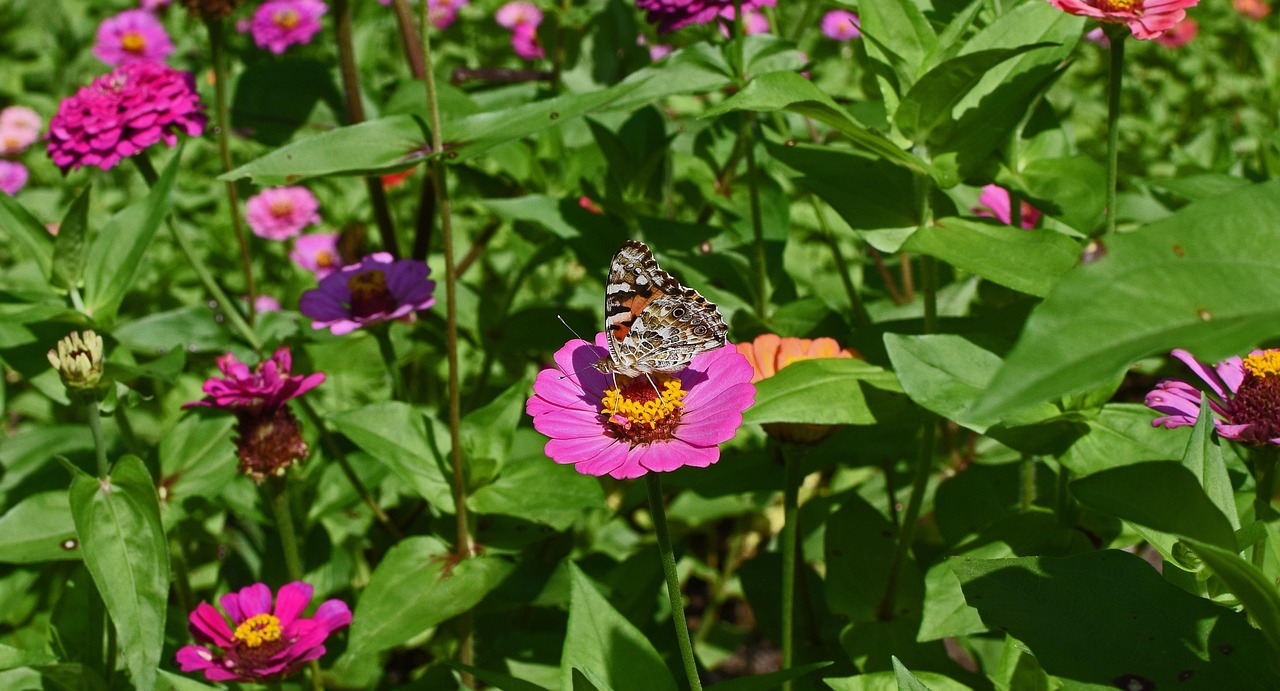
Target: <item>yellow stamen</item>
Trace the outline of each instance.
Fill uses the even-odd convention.
[[[1269,349],[1257,355],[1249,355],[1242,360],[1246,369],[1255,376],[1261,378],[1266,378],[1280,375],[1280,349]]]
[[[279,27],[285,29],[290,29],[296,26],[299,22],[299,16],[298,12],[292,9],[285,9],[273,13],[271,18],[273,23]]]
[[[325,250],[321,250],[316,253],[315,258],[317,266],[322,267],[329,267],[337,265],[337,259],[332,252]]]
[[[142,33],[130,31],[123,34],[121,38],[121,45],[125,51],[134,54],[139,54],[146,48],[146,40]]]
[[[280,198],[272,201],[269,205],[269,210],[272,215],[278,217],[289,216],[294,210],[294,205],[291,199],[285,198]]]
[[[1142,0],[1099,0],[1095,6],[1104,11],[1115,12],[1128,12],[1132,10],[1136,7],[1141,8]]]
[[[656,424],[684,406],[683,398],[688,392],[682,389],[680,380],[673,378],[662,383],[663,390],[658,398],[654,398],[641,402],[624,397],[619,388],[613,387],[606,390],[601,400],[602,407],[601,414],[617,423],[620,417],[628,424],[623,426],[638,425],[647,425],[652,429]]]
[[[265,643],[277,641],[282,637],[282,630],[279,619],[273,615],[264,613],[255,616],[241,623],[236,629],[233,636],[235,640],[242,642],[249,648],[257,648]]]

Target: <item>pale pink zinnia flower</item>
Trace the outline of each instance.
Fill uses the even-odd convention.
[[[1127,25],[1135,38],[1142,40],[1155,39],[1184,19],[1186,9],[1196,6],[1200,0],[1047,0],[1056,8],[1074,15],[1089,17],[1106,23],[1119,23]]]
[[[277,682],[295,673],[308,662],[320,658],[326,651],[324,643],[331,633],[350,624],[352,616],[348,606],[340,600],[332,599],[321,604],[311,619],[300,616],[312,599],[313,587],[305,582],[295,581],[280,588],[273,607],[271,589],[263,583],[258,583],[220,597],[221,611],[202,601],[189,616],[191,634],[201,645],[188,645],[178,651],[176,658],[183,672],[201,671],[208,681]]]
[[[832,10],[824,15],[821,21],[821,31],[827,37],[836,41],[847,41],[861,37],[860,21],[857,15],[845,10]]]
[[[1280,417],[1275,414],[1280,405],[1280,349],[1254,350],[1245,358],[1234,356],[1210,368],[1197,360],[1188,351],[1176,349],[1171,354],[1190,368],[1208,387],[1208,399],[1218,434],[1223,438],[1255,445],[1280,445]],[[1165,415],[1152,420],[1152,426],[1171,429],[1195,424],[1200,410],[1201,390],[1184,381],[1169,378],[1158,383],[1155,389],[1146,395],[1145,402],[1148,407]]]
[[[468,0],[428,0],[428,18],[433,27],[440,30],[446,29],[456,21],[459,9],[468,4]]]
[[[282,54],[291,44],[308,44],[321,29],[320,19],[327,11],[327,5],[320,0],[267,0],[256,9],[248,28],[257,46],[267,49],[276,54]]]
[[[744,10],[744,33],[750,35],[768,33],[770,28],[768,20],[762,13],[751,10]],[[730,26],[734,24],[735,13],[733,8],[729,8],[721,12],[721,16],[725,21],[720,24],[720,32],[727,38],[731,36]]]
[[[23,106],[9,106],[0,111],[0,155],[16,155],[24,151],[39,138],[42,125],[42,121],[39,115],[33,109]]]
[[[27,183],[29,176],[29,171],[22,163],[0,159],[0,190],[10,196],[16,195]]]
[[[299,235],[305,227],[320,222],[318,201],[305,187],[285,187],[269,188],[250,198],[246,205],[246,219],[253,233],[260,237],[273,240],[282,240]]]
[[[314,273],[317,279],[322,279],[342,266],[343,262],[338,249],[339,233],[314,233],[297,237],[289,256],[293,261],[306,270]]]
[[[150,12],[140,9],[130,9],[106,19],[98,26],[93,54],[107,64],[115,66],[139,62],[160,62],[173,52],[174,47],[161,22]]]
[[[1192,18],[1188,17],[1156,38],[1155,42],[1166,48],[1177,49],[1191,42],[1198,35],[1198,23]]]
[[[254,301],[254,310],[259,314],[271,312],[277,312],[281,310],[282,306],[278,299],[268,295],[259,294]]]
[[[1012,211],[1009,191],[995,184],[987,184],[983,189],[978,200],[978,206],[972,207],[971,211],[982,217],[995,218],[1006,225],[1012,224]],[[1031,229],[1035,227],[1043,214],[1023,199],[1020,204],[1021,220],[1021,227],[1025,229]]]
[[[649,472],[669,472],[684,466],[706,467],[720,460],[719,444],[731,440],[742,423],[742,412],[754,402],[753,367],[732,345],[696,355],[687,369],[672,375],[658,374],[627,379],[598,372],[592,365],[609,355],[606,336],[600,332],[594,345],[575,338],[554,354],[555,367],[540,371],[525,409],[532,416],[535,429],[550,438],[545,447],[546,455],[559,464],[573,464],[579,473],[598,476],[608,474],[615,478],[637,478]]]
[[[516,1],[507,3],[498,9],[494,16],[497,23],[507,29],[514,30],[519,26],[526,25],[539,26],[543,17],[541,10],[531,2]]]
[[[1236,11],[1250,19],[1255,20],[1261,20],[1270,14],[1272,8],[1268,0],[1233,0],[1232,4]]]

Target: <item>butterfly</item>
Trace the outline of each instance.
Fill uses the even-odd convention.
[[[675,373],[687,367],[696,355],[725,346],[728,329],[715,305],[659,267],[650,249],[642,242],[632,240],[625,242],[612,259],[605,292],[605,324],[610,354],[593,365],[598,371],[632,377],[654,373]]]

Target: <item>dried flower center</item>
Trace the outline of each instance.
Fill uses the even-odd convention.
[[[360,317],[368,317],[375,314],[390,312],[397,306],[396,298],[386,289],[384,272],[379,270],[371,270],[357,273],[348,280],[348,286],[351,296],[351,311],[353,316]]]
[[[141,32],[135,31],[125,31],[121,38],[121,46],[127,52],[135,55],[140,54],[145,50],[146,44],[146,38]]]
[[[681,416],[681,412],[685,405],[682,399],[687,395],[679,379],[665,375],[658,375],[651,377],[637,377],[620,387],[615,386],[606,390],[601,400],[601,414],[606,420],[607,425],[617,438],[629,441],[633,445],[671,438]]]
[[[279,198],[271,201],[269,205],[269,210],[272,215],[276,217],[285,217],[291,214],[294,210],[294,205],[292,200],[287,198]]]
[[[1280,350],[1272,349],[1257,355],[1250,355],[1243,359],[1245,376],[1230,403],[1230,420],[1236,424],[1248,424],[1252,426],[1244,433],[1244,440],[1258,444],[1266,444],[1272,439],[1280,437]]]
[[[1133,12],[1140,14],[1142,10],[1143,0],[1093,0],[1092,4],[1098,9],[1106,12],[1125,13]]]
[[[293,29],[299,22],[300,17],[296,10],[290,8],[276,11],[272,13],[271,19],[274,24],[283,29]]]
[[[234,632],[233,638],[249,648],[257,648],[267,643],[278,641],[282,635],[282,630],[279,619],[273,615],[263,613],[250,618],[240,624]]]

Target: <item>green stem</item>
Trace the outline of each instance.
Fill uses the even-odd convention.
[[[1277,455],[1274,447],[1256,448],[1251,455],[1254,464],[1255,482],[1254,512],[1256,521],[1264,522],[1270,518],[1272,511],[1272,499],[1274,491],[1274,478]],[[1260,569],[1264,569],[1268,537],[1264,529],[1262,538],[1255,544],[1252,556],[1252,563]]]
[[[299,551],[299,545],[290,504],[290,490],[287,476],[268,478],[264,487],[276,524],[289,577],[296,581],[302,580],[304,574]]]
[[[403,44],[411,73],[416,80],[425,80],[425,70],[419,40],[414,29],[412,12],[407,0],[394,0],[393,4],[401,34]]]
[[[913,541],[932,467],[934,446],[936,437],[937,421],[933,415],[926,415],[923,425],[912,483],[911,493],[903,517],[891,564],[887,587],[877,610],[877,618],[882,621],[889,621],[893,619],[899,581]]]
[[[229,141],[230,137],[230,121],[228,107],[228,92],[229,76],[226,64],[224,32],[224,20],[220,18],[206,18],[206,24],[210,37],[215,78],[215,115],[219,149],[224,173],[233,169]],[[253,325],[256,315],[256,301],[257,295],[248,243],[241,219],[236,185],[232,180],[225,183],[232,224],[239,248],[242,267],[245,278],[248,303],[248,324]]]
[[[129,452],[137,456],[142,457],[146,456],[146,451],[142,446],[137,437],[127,413],[127,409],[123,402],[118,402],[114,411],[114,416],[120,434]]]
[[[928,334],[937,332],[937,295],[936,260],[930,255],[921,255],[920,264],[920,283],[924,301],[924,332]],[[931,226],[933,221],[933,214],[931,206],[931,195],[934,187],[931,178],[925,174],[915,174],[915,191],[918,208],[918,228],[922,231]],[[917,152],[927,159],[927,154],[922,147],[917,147]],[[909,267],[909,259],[903,265]]]
[[[327,428],[322,418],[306,398],[300,397],[297,401],[314,427],[329,456],[336,460],[345,476],[365,503],[369,506],[375,517],[397,542],[402,538],[401,532],[354,471],[348,458]]]
[[[1022,512],[1029,511],[1034,504],[1036,497],[1036,462],[1034,457],[1029,455],[1023,455],[1020,466],[1020,495]]]
[[[750,113],[745,116],[745,122],[743,135],[748,176],[747,180],[755,255],[754,267],[755,307],[757,316],[764,322],[767,318],[768,288],[768,277],[767,258],[763,232],[763,224],[757,178],[757,168],[755,159],[753,129],[756,118],[754,113]]]
[[[256,334],[241,315],[237,306],[226,294],[218,284],[190,241],[180,230],[172,215],[167,218],[168,226],[178,246],[197,276],[227,319],[249,345],[256,351],[261,351],[261,343]],[[159,176],[145,151],[130,157],[149,186],[154,186]]]
[[[1116,231],[1118,160],[1119,134],[1118,122],[1120,110],[1120,99],[1122,83],[1125,40],[1130,32],[1125,26],[1108,24],[1103,26],[1110,43],[1110,58],[1107,94],[1107,173],[1106,206],[1106,233],[1112,236]]]
[[[840,249],[838,240],[828,224],[819,201],[816,196],[810,196],[817,220],[832,254],[837,270],[851,307],[856,325],[863,330],[871,327],[871,319],[849,275],[847,264]]]
[[[781,542],[783,570],[781,582],[782,598],[781,609],[782,631],[782,669],[791,669],[794,658],[794,622],[795,588],[797,572],[798,494],[803,477],[795,452],[787,453],[787,448],[781,445],[778,452],[784,462],[784,523],[781,536]],[[791,691],[793,683],[789,680],[783,684],[784,691]]]
[[[175,585],[183,611],[188,612],[194,611],[196,604],[191,588],[189,571],[181,536],[170,539],[170,553]]]
[[[800,38],[802,32],[806,29],[811,28],[814,24],[822,4],[821,0],[808,0],[800,16],[800,20],[795,24],[791,26],[789,31],[784,32],[785,37],[789,40],[796,41]]]
[[[658,473],[650,472],[645,475],[647,493],[659,547],[666,584],[671,606],[673,622],[676,631],[681,657],[691,691],[701,691],[702,688],[698,674],[684,612],[680,581],[677,572],[666,517],[660,477]]]
[[[393,344],[391,340],[389,324],[383,324],[370,330],[374,335],[392,383],[393,397],[396,400],[404,401],[405,386],[402,373],[398,364]]]
[[[84,408],[94,442],[96,465],[99,478],[104,479],[108,477],[110,469],[107,454],[107,448],[98,403],[96,398],[84,402]]]

